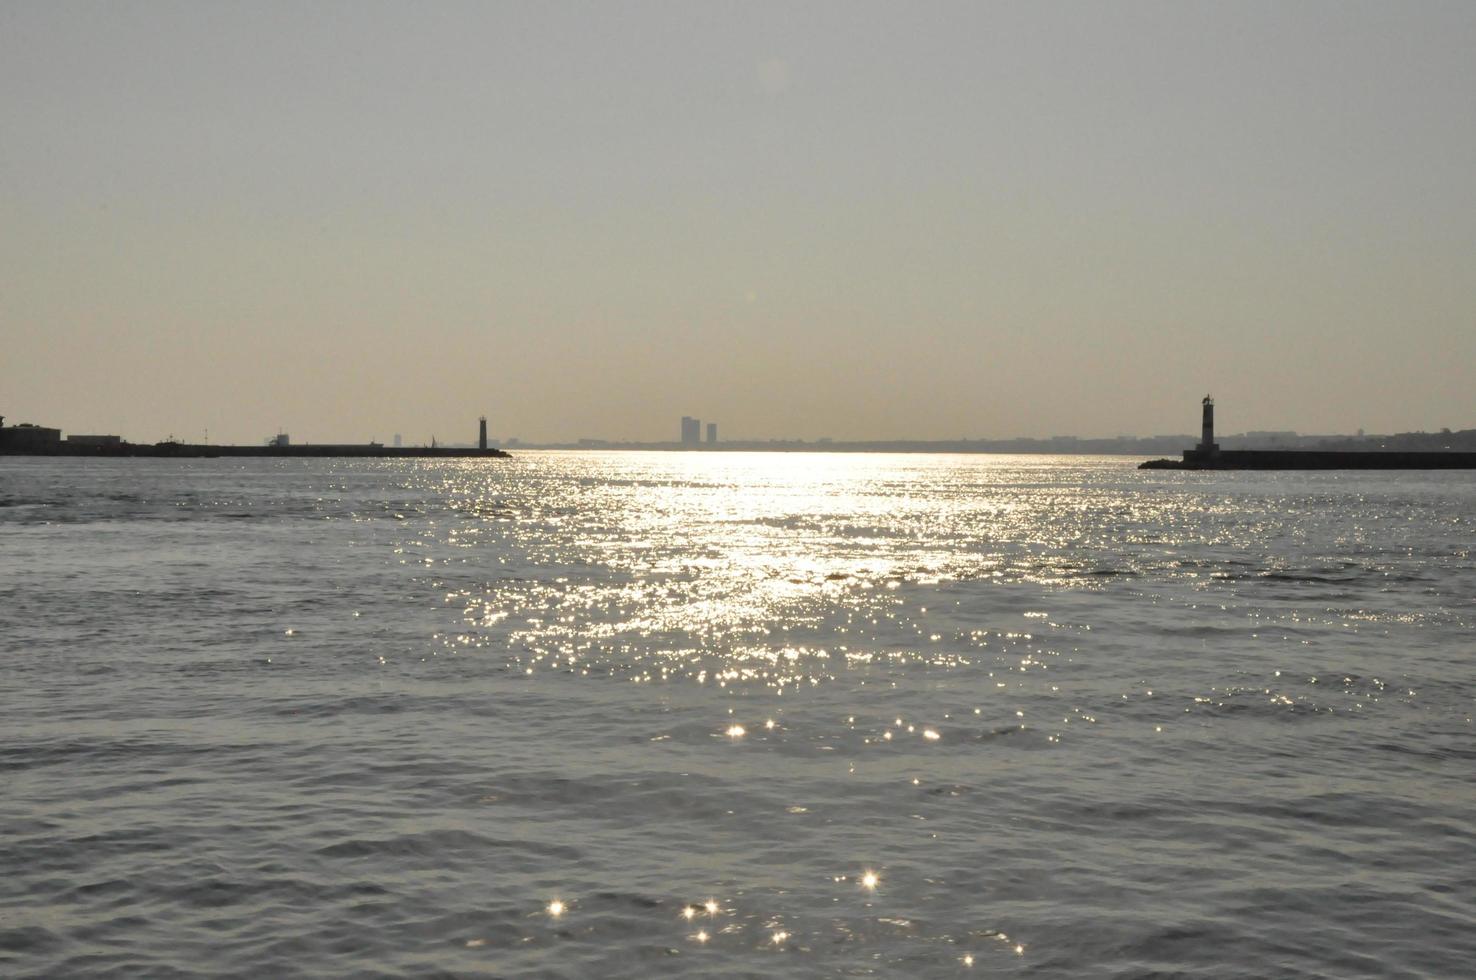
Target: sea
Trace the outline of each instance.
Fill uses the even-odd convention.
[[[1139,472],[1136,457],[529,451],[505,460],[0,459],[0,977],[938,977],[1447,978],[1476,976],[1476,476],[1469,472]]]

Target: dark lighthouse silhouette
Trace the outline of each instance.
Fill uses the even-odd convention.
[[[1392,469],[1476,469],[1476,452],[1426,451],[1256,450],[1222,450],[1214,437],[1214,399],[1207,394],[1202,401],[1202,428],[1200,444],[1184,451],[1182,460],[1159,459],[1142,462],[1139,469],[1228,470]]]
[[[1214,401],[1210,395],[1206,395],[1202,402],[1202,439],[1197,449],[1203,453],[1215,453],[1219,452],[1219,446],[1214,440]]]

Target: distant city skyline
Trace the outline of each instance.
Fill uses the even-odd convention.
[[[0,413],[73,431],[249,443],[280,427],[307,441],[475,439],[479,413],[499,439],[667,441],[684,411],[721,422],[726,439],[943,439],[1193,431],[1192,405],[1208,389],[1221,401],[1225,431],[1390,432],[1476,426],[1476,129],[1470,122],[1476,4],[1088,3],[528,4],[15,2],[0,6]]]
[[[496,446],[661,445],[709,446],[718,444],[717,423],[683,415],[676,437],[646,439],[589,434],[567,439],[544,439],[492,434],[485,416],[474,421],[475,430],[465,424],[444,426],[439,432],[406,438],[401,432],[394,432],[389,443],[395,447],[440,445],[469,447],[484,443]],[[790,434],[729,436],[722,444],[731,447],[768,443],[812,444],[917,443],[1073,443],[1150,442],[1156,440],[1192,441],[1192,427],[1186,424],[1177,431],[1167,426],[1164,431],[1144,434],[1086,435],[1078,433],[1019,433],[1003,436],[964,435],[927,438],[913,436],[836,438],[826,435],[806,437]],[[1234,430],[1224,436],[1236,444],[1250,442],[1259,445],[1293,444],[1312,440],[1366,437],[1362,427],[1352,431],[1302,432],[1295,430]],[[336,440],[313,434],[310,427],[288,426],[269,436],[245,440],[237,444],[277,443],[286,440],[310,444],[382,442],[379,433],[351,433]],[[107,438],[121,437],[140,444],[168,439],[211,444],[209,432],[202,432],[198,440],[189,432],[157,436],[128,432],[106,424],[91,427],[108,429]],[[89,428],[70,429],[22,416],[0,414],[0,425],[49,426],[72,438],[97,439],[102,435],[78,435]],[[1452,432],[1451,425],[1419,429],[1369,433],[1368,436]],[[1476,429],[1476,420],[1471,425],[1454,427],[1458,432]],[[216,445],[227,441],[215,438]],[[307,433],[293,437],[292,432]]]
[[[1189,432],[1088,438],[1072,434],[994,438],[964,437],[952,439],[806,439],[789,437],[731,438],[719,444],[716,423],[706,422],[706,439],[701,438],[703,422],[697,417],[682,416],[677,439],[655,441],[582,437],[576,440],[524,440],[516,436],[501,437],[489,435],[486,416],[481,416],[475,441],[430,436],[412,443],[412,447],[473,448],[515,448],[712,449],[745,451],[754,449],[889,452],[1109,454],[1147,455],[1180,452],[1195,445]],[[1476,427],[1367,434],[1361,428],[1353,433],[1302,433],[1292,430],[1251,430],[1210,435],[1212,405],[1204,405],[1198,449],[1210,444],[1227,449],[1305,449],[1443,451],[1476,452]],[[157,441],[192,443],[196,440],[171,435],[165,440],[140,438],[128,433],[90,434],[22,422],[5,427],[6,417],[0,414],[0,442],[31,445],[64,443],[70,446],[116,446],[121,442],[148,445]],[[376,437],[329,440],[307,438],[294,440],[287,431],[260,440],[274,446],[383,446]],[[404,445],[402,433],[396,432],[391,443],[396,450]],[[221,446],[221,441],[211,442],[206,432],[203,445]]]

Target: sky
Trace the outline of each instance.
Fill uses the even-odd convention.
[[[1315,2],[806,2],[146,3],[0,2],[0,415],[77,432],[251,443],[282,430],[298,441],[472,441],[483,413],[494,438],[676,440],[682,414],[715,422],[724,438],[940,439],[1196,432],[1200,397],[1215,394],[1220,431],[1393,432],[1476,426],[1476,3]]]

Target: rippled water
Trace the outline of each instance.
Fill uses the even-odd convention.
[[[1470,976],[1476,951],[1476,642],[1476,479],[1467,473],[1140,473],[1127,460],[1035,457],[528,453],[510,461],[0,460],[0,973],[6,976],[341,975],[621,976]]]

